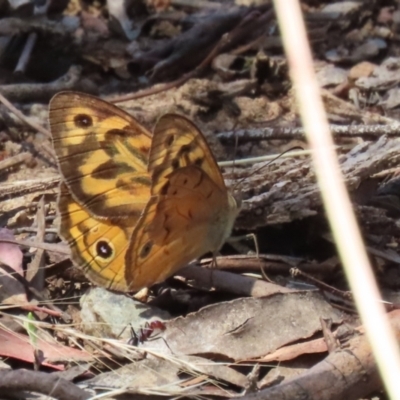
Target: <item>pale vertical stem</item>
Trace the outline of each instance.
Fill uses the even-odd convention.
[[[400,375],[400,360],[397,342],[391,329],[382,304],[379,291],[374,278],[359,230],[343,180],[326,117],[320,94],[319,88],[313,68],[313,62],[299,3],[297,0],[274,0],[275,7],[284,44],[289,63],[290,72],[298,102],[302,120],[310,145],[313,150],[312,155],[315,170],[325,207],[338,250],[363,323],[383,380],[391,399],[400,399],[400,386],[398,382]]]

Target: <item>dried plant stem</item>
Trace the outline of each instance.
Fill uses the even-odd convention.
[[[224,143],[235,143],[237,140],[240,143],[253,142],[257,142],[276,139],[281,140],[292,140],[296,139],[301,140],[305,138],[305,131],[303,127],[268,127],[245,129],[240,129],[235,131],[221,132],[215,136]],[[396,123],[385,125],[330,125],[330,132],[336,137],[362,137],[368,139],[378,139],[383,135],[394,137],[400,136],[400,124],[396,122]]]
[[[13,113],[20,119],[24,122],[29,126],[46,136],[50,138],[51,136],[50,132],[42,126],[33,121],[28,118],[19,110],[12,104],[7,100],[7,98],[0,93],[0,102],[9,110]]]
[[[291,151],[286,153],[280,154],[274,154],[256,157],[254,157],[229,161],[219,161],[218,164],[221,167],[233,167],[238,165],[242,165],[253,164],[266,161],[270,161],[276,159],[277,157],[282,158],[293,158],[291,157],[310,155],[312,150],[298,150],[296,151]]]
[[[288,58],[290,71],[299,105],[301,116],[311,148],[316,150],[312,154],[315,170],[334,237],[341,258],[362,320],[383,380],[389,395],[392,399],[400,399],[400,388],[398,384],[398,378],[400,374],[400,358],[396,340],[380,300],[380,294],[374,279],[347,192],[341,175],[337,158],[333,148],[333,142],[329,129],[313,67],[311,52],[307,42],[307,37],[299,3],[297,0],[275,1],[275,6],[286,52]]]

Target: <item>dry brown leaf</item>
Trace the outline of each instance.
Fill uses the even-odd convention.
[[[165,324],[167,329],[158,337],[165,339],[143,343],[143,348],[166,348],[165,341],[173,354],[205,355],[218,359],[240,361],[262,357],[287,344],[310,337],[321,329],[320,318],[331,318],[334,324],[340,323],[342,318],[341,313],[326,302],[318,292],[304,292],[302,293],[289,293],[273,295],[267,298],[242,298],[231,301],[208,306],[183,318],[178,318]]]

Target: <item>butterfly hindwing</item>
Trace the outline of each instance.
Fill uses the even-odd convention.
[[[127,291],[127,283],[125,279],[125,255],[133,229],[135,225],[136,221],[122,220],[124,224],[119,221],[112,221],[104,219],[93,218],[82,206],[73,199],[66,185],[63,182],[60,186],[60,191],[58,205],[60,224],[60,234],[69,245],[71,250],[71,257],[75,263],[83,270],[85,274],[90,280],[98,285],[116,290]]]
[[[127,255],[127,264],[136,266],[126,271],[130,275],[126,278],[133,289],[141,285],[145,277],[152,275],[153,282],[160,282],[184,266],[190,261],[209,251],[217,251],[230,234],[238,210],[234,199],[226,189],[221,173],[200,131],[186,118],[175,115],[167,115],[158,122],[154,131],[153,141],[150,153],[149,171],[152,175],[152,196],[133,232]],[[171,142],[170,136],[174,136],[175,145],[164,146],[165,141]],[[180,163],[176,168],[172,163]],[[202,159],[201,163],[196,160]]]

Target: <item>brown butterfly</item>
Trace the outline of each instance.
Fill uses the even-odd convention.
[[[58,203],[60,218],[60,234],[70,245],[73,261],[81,267],[90,280],[99,285],[118,291],[135,291],[162,281],[194,259],[209,251],[217,252],[230,234],[239,209],[233,196],[228,192],[219,168],[202,134],[192,122],[182,116],[171,114],[164,115],[156,124],[153,136],[131,116],[115,106],[92,96],[73,92],[63,92],[55,96],[50,103],[50,122],[54,146],[63,178]]]

